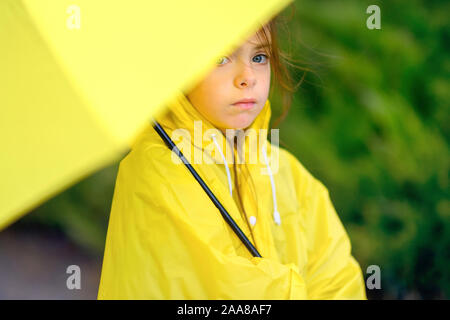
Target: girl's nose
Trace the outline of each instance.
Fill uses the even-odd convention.
[[[235,86],[239,88],[252,87],[254,86],[256,82],[256,78],[253,70],[251,66],[246,65],[246,64],[242,62],[237,75],[235,78]]]

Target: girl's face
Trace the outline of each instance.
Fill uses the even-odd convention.
[[[250,38],[230,56],[222,57],[218,63],[216,68],[205,78],[190,92],[186,96],[193,106],[218,129],[225,133],[225,129],[244,129],[250,126],[264,106],[268,97],[270,86],[270,77],[271,73],[269,57],[267,53],[258,41],[256,33]],[[235,105],[235,103],[243,99],[254,99],[255,103],[248,105]]]

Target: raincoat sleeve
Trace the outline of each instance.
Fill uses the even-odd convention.
[[[295,264],[286,265],[264,258],[239,256],[232,250],[220,250],[219,247],[233,247],[229,234],[225,231],[223,237],[214,241],[209,240],[208,227],[196,225],[191,216],[196,212],[188,212],[184,204],[173,190],[173,186],[190,175],[186,167],[169,174],[166,161],[171,161],[167,151],[158,147],[147,151],[153,156],[144,158],[146,165],[140,169],[132,169],[131,161],[123,164],[119,170],[108,231],[106,247],[98,298],[103,299],[306,299],[305,283]],[[202,192],[192,184],[183,192]],[[133,175],[133,183],[125,181]],[[188,180],[196,183],[191,176]]]
[[[291,155],[296,186],[299,201],[305,204],[304,217],[306,224],[308,261],[306,266],[305,277],[309,299],[323,300],[328,299],[366,299],[365,283],[359,264],[351,254],[351,243],[342,223],[339,218],[331,201],[328,190],[320,181],[316,179],[302,166],[298,160]]]

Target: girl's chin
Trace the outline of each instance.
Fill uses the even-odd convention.
[[[251,121],[248,121],[244,122],[237,122],[231,123],[226,127],[227,129],[240,130],[244,130],[251,125],[252,122]]]
[[[219,129],[223,132],[227,129],[238,130],[242,129],[243,130],[244,130],[250,126],[253,122],[255,118],[256,117],[249,114],[239,114],[241,115],[228,116],[225,121],[212,121],[213,124]]]

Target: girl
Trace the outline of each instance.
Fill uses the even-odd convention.
[[[253,256],[225,221],[211,200],[186,168],[168,148],[150,124],[137,139],[130,152],[120,163],[111,210],[98,295],[98,299],[366,299],[363,276],[359,264],[352,256],[349,238],[332,204],[326,187],[311,175],[292,154],[266,139],[271,115],[271,106],[268,98],[272,71],[278,83],[283,81],[274,19],[251,37],[231,55],[221,59],[207,77],[186,93],[180,93],[156,119],[181,150],[201,177],[262,257]],[[258,143],[246,143],[250,138],[250,132],[257,133]],[[253,155],[259,155],[260,161],[248,161]]]

